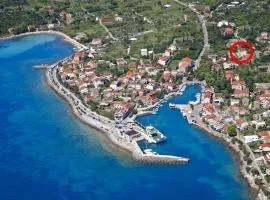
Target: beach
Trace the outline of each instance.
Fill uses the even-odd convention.
[[[11,39],[19,37],[22,37],[34,35],[47,34],[52,34],[57,35],[63,38],[64,38],[64,40],[70,43],[76,47],[78,49],[76,50],[87,49],[89,48],[80,43],[74,39],[70,37],[64,33],[59,31],[47,30],[49,31],[42,31],[28,32],[17,35],[8,36],[0,38],[0,40],[4,40]]]

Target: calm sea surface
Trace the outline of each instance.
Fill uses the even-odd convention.
[[[73,53],[73,47],[55,35],[34,35],[0,42],[0,119],[1,123],[0,136],[0,200],[108,200],[113,199],[130,200],[153,199],[157,200],[172,199],[195,200],[199,199],[216,200],[232,200],[249,199],[248,187],[240,177],[237,161],[233,155],[223,144],[188,124],[177,110],[169,110],[167,101],[156,115],[142,117],[137,120],[144,124],[152,124],[166,134],[168,141],[154,148],[157,152],[172,154],[191,158],[191,163],[187,165],[168,166],[142,165],[135,164],[111,151],[110,147],[106,146],[101,138],[95,135],[93,131],[75,119],[67,105],[46,84],[44,77],[44,71],[31,68],[35,64],[52,63]],[[183,96],[174,97],[170,102],[179,103],[185,103],[196,98],[195,94],[201,90],[198,86],[192,86],[187,88]]]

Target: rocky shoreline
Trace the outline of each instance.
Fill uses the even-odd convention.
[[[230,138],[226,137],[223,135],[209,128],[204,122],[200,120],[195,123],[187,117],[187,119],[191,125],[204,131],[206,134],[219,140],[231,150],[239,161],[239,167],[240,173],[248,185],[255,200],[266,200],[267,198],[258,185],[255,184],[255,180],[251,175],[247,173],[246,168],[248,166],[244,159],[244,155],[242,151],[237,144],[233,144]]]

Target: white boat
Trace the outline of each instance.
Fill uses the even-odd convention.
[[[150,125],[151,126],[146,126],[146,134],[150,137],[156,142],[154,143],[159,143],[165,141],[167,138],[158,130],[152,126]]]
[[[152,149],[147,149],[143,150],[144,153],[150,155],[158,155],[158,153],[153,151]]]

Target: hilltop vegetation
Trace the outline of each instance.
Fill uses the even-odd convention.
[[[174,40],[189,41],[188,49],[191,45],[196,56],[202,47],[202,35],[201,27],[196,15],[188,9],[175,3],[173,0],[128,0],[124,1],[116,0],[100,0],[96,1],[82,0],[73,1],[69,0],[16,0],[12,1],[4,0],[0,2],[0,34],[2,36],[12,33],[17,34],[38,28],[40,30],[44,30],[48,29],[48,24],[54,24],[53,29],[62,31],[74,38],[78,33],[82,33],[86,35],[81,42],[90,42],[93,38],[109,36],[107,31],[100,25],[99,20],[101,20],[115,38],[119,39],[119,41],[110,43],[105,50],[105,55],[107,59],[114,59],[120,56],[127,57],[127,49],[130,48],[129,52],[132,57],[139,58],[140,54],[140,49],[146,48],[155,52],[159,53],[163,52]],[[72,15],[72,21],[68,23],[63,12]],[[130,41],[134,37],[137,41]]]

